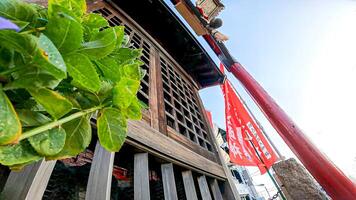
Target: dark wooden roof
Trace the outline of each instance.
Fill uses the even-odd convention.
[[[219,70],[218,68],[211,58],[194,36],[183,23],[175,14],[164,1],[158,0],[113,0],[112,2],[116,4],[149,33],[184,69],[189,74],[194,78],[201,88],[202,88],[222,83],[225,77]]]

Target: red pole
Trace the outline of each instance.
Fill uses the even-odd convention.
[[[277,104],[273,99],[262,87],[239,63],[235,63],[228,69],[242,84],[263,112],[273,126],[286,143],[307,169],[324,189],[332,199],[337,200],[356,200],[356,185],[344,175],[342,171],[335,166],[328,158],[319,151],[282,109]]]

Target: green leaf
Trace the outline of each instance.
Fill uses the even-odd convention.
[[[110,54],[115,48],[117,40],[117,37],[116,32],[114,27],[112,27],[104,30],[100,32],[94,37],[92,41],[87,42],[83,44],[81,50],[80,48],[80,52],[86,55],[91,59],[96,60],[96,59],[100,59]]]
[[[0,84],[0,145],[10,144],[16,142],[19,136],[21,135],[22,131],[21,124],[19,119],[11,103],[4,92],[3,91]]]
[[[112,108],[104,108],[100,113],[97,123],[98,131],[98,135],[100,142],[101,145],[107,150],[112,152],[119,151],[121,147],[124,143],[127,133],[127,123],[125,118],[121,113],[119,110]]]
[[[133,100],[129,107],[128,107],[126,111],[126,115],[129,119],[136,120],[141,120],[142,116],[142,107],[139,101],[136,96],[135,100]]]
[[[95,62],[105,78],[114,82],[116,82],[120,81],[121,76],[120,73],[120,65],[116,62],[114,58],[110,57],[107,57]]]
[[[29,127],[38,126],[51,122],[51,119],[48,117],[39,112],[29,110],[19,109],[21,110],[16,110],[23,127]]]
[[[7,49],[4,47],[0,47],[0,73],[4,68],[4,70],[9,68],[10,66],[10,64],[11,66],[13,62],[14,52],[11,50]]]
[[[72,105],[70,101],[56,92],[45,88],[41,88],[36,90],[34,89],[27,89],[36,101],[38,103],[43,106],[48,113],[53,117],[56,119],[58,119],[67,113],[72,110]]]
[[[40,155],[38,155],[36,151],[31,147],[30,143],[26,140],[22,140],[19,144],[12,145],[0,146],[0,162],[1,164],[6,166],[17,165],[31,162],[36,161],[42,158]]]
[[[123,65],[126,64],[131,63],[140,57],[142,53],[142,50],[140,49],[122,48],[115,50],[115,52],[113,52],[112,56],[115,57],[116,60],[119,65]]]
[[[26,58],[32,58],[33,55],[37,52],[38,48],[38,43],[37,45],[38,40],[35,36],[27,34],[21,34],[14,31],[8,30],[1,30],[0,33],[0,46],[6,47],[6,48],[15,50],[16,51],[23,54]]]
[[[81,24],[75,19],[67,14],[62,12],[54,13],[54,16],[49,19],[48,23],[44,32],[47,37],[51,39],[51,40],[62,54],[66,54],[74,51],[78,49],[81,45],[83,38],[83,32]]]
[[[83,25],[86,26],[91,29],[98,29],[110,26],[108,22],[102,15],[94,13],[90,13],[84,17],[83,21]]]
[[[127,64],[122,67],[121,70],[122,73],[121,74],[126,77],[129,78],[136,80],[141,80],[141,67],[142,63],[141,61],[137,61],[132,64]]]
[[[46,157],[47,160],[62,159],[72,157],[77,155],[85,150],[89,145],[91,141],[91,131],[90,120],[86,117],[81,117],[68,122],[62,125],[66,132],[66,137],[65,144],[62,150],[57,154],[53,156]]]
[[[124,28],[126,27],[122,26],[116,26],[114,27],[116,32],[117,38],[116,48],[121,48],[124,40],[125,33],[124,32]]]
[[[0,45],[16,51],[22,54],[27,60],[30,64],[39,68],[47,70],[51,74],[57,78],[66,78],[66,67],[62,58],[58,51],[49,39],[43,34],[38,38],[31,35],[17,33],[13,31],[0,31]]]
[[[88,57],[82,54],[76,53],[68,55],[65,59],[68,66],[68,70],[69,74],[77,84],[78,84],[89,91],[93,92],[97,92],[100,88],[100,80],[95,68],[92,64]]]
[[[135,99],[137,91],[139,90],[140,85],[140,81],[135,80],[123,77],[117,85],[114,87],[113,92],[113,104],[119,108],[121,109],[125,109],[129,107],[133,100]]]
[[[112,96],[112,93],[113,85],[106,81],[104,81],[101,83],[101,87],[98,93],[98,97],[100,100],[100,102],[104,102],[107,99]]]
[[[45,87],[53,89],[54,88],[59,84],[60,80],[54,77],[44,70],[39,68],[33,67],[26,67],[21,70],[17,72],[18,77],[17,77],[11,82],[4,86],[4,89],[8,90],[11,89],[16,89],[25,88],[23,89],[32,88],[38,88]]]
[[[49,15],[53,14],[54,11],[55,13],[55,8],[52,8],[56,5],[58,5],[62,6],[70,11],[72,11],[78,17],[80,17],[86,13],[86,9],[87,9],[85,0],[48,0],[48,9]]]
[[[78,92],[74,93],[75,100],[79,103],[82,109],[85,109],[90,108],[96,106],[100,104],[100,99],[98,97],[91,93],[83,91]]]
[[[37,12],[35,8],[32,5],[19,0],[1,0],[0,3],[0,16],[2,16],[8,19],[20,21],[32,22],[33,21],[37,18]]]
[[[37,153],[43,156],[52,156],[58,154],[63,148],[65,144],[66,137],[66,133],[64,129],[60,127],[56,127],[56,128],[51,129],[44,132],[31,137],[28,139],[33,148],[37,151]]]
[[[20,29],[21,30],[25,29],[30,23],[25,21],[17,21],[13,20],[12,22],[16,24]]]
[[[58,50],[55,46],[50,39],[43,34],[41,34],[38,41],[38,45],[40,49],[37,53],[33,59],[33,65],[39,68],[45,69],[46,70],[55,77],[59,79],[66,78],[66,66],[62,57]]]

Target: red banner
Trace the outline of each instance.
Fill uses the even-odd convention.
[[[277,155],[275,153],[257,125],[251,116],[229,80],[226,80],[224,84],[221,87],[224,95],[225,101],[225,107],[226,127],[228,146],[229,144],[230,157],[230,161],[240,165],[247,166],[258,166],[262,174],[266,172],[264,165],[265,164],[267,168],[271,167],[278,159]],[[256,153],[256,149],[260,156],[258,157]],[[253,144],[256,147],[254,149]],[[260,157],[262,161],[258,158]]]

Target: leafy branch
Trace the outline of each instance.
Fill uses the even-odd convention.
[[[131,49],[122,26],[110,27],[106,19],[98,14],[86,13],[86,0],[48,0],[48,9],[18,0],[2,0],[0,6],[0,81],[4,86],[0,85],[0,163],[14,169],[20,169],[24,166],[43,158],[49,160],[66,158],[75,156],[86,149],[91,142],[92,136],[90,122],[91,116],[97,116],[97,131],[99,140],[102,146],[109,151],[118,151],[124,143],[127,133],[127,119],[141,120],[141,112],[142,106],[136,96],[144,73],[141,68],[142,63],[139,59],[141,53],[141,49]]]

